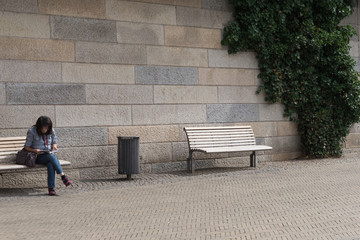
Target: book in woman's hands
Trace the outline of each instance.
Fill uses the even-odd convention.
[[[49,154],[59,152],[57,150],[53,150],[53,151],[46,149],[47,150],[42,150],[39,152],[44,153],[48,153]]]

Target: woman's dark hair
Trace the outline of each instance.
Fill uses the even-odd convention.
[[[46,116],[40,116],[37,121],[35,127],[36,125],[36,130],[39,135],[43,135],[43,132],[42,134],[41,130],[43,127],[48,127],[48,130],[45,134],[45,135],[49,135],[53,133],[52,128],[52,122],[50,118]]]

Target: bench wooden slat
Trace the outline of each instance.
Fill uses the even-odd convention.
[[[11,140],[11,141],[14,140],[26,140],[26,136],[20,136],[16,137],[0,137],[0,141]]]
[[[273,148],[268,146],[262,145],[254,145],[256,146],[251,146],[251,148],[247,147],[249,146],[239,147],[241,146],[235,147],[222,147],[210,148],[212,147],[206,148],[197,148],[198,151],[200,151],[208,153],[219,153],[230,152],[234,152],[253,151],[257,151],[270,150]]]
[[[24,165],[14,164],[0,164],[0,172],[5,171],[13,170],[26,169],[33,169]],[[61,160],[59,160],[61,166],[67,166],[71,164],[69,161]],[[36,164],[34,168],[40,168],[44,167],[44,165],[38,164]]]

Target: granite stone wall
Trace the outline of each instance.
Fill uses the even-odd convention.
[[[254,52],[244,52],[231,56],[220,44],[223,26],[231,19],[231,7],[226,0],[12,0],[0,0],[0,136],[22,136],[41,114],[52,117],[59,140],[59,158],[71,161],[72,165],[67,170],[76,178],[86,179],[117,175],[117,136],[140,136],[141,171],[146,172],[184,170],[188,152],[184,126],[237,125],[251,125],[259,143],[272,146],[273,150],[260,154],[260,161],[292,159],[299,156],[301,147],[295,124],[282,117],[283,107],[279,104],[270,105],[264,101],[264,94],[254,94],[261,81],[256,77],[259,72]],[[249,162],[248,154],[197,154],[199,167],[226,166],[236,166],[240,163]],[[35,171],[34,175],[7,173],[0,176],[0,182],[4,186],[18,186],[33,181],[28,176],[46,176]],[[350,152],[359,147],[360,128],[358,124],[353,128],[346,144],[346,151]],[[359,62],[358,36],[351,40],[351,54]],[[358,30],[358,7],[355,13],[343,22],[352,24]]]

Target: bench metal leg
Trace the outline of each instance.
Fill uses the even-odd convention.
[[[255,151],[254,150],[250,156],[250,167],[257,167],[257,156]]]
[[[253,154],[254,153],[250,154],[250,167],[254,167],[254,158]]]
[[[257,156],[255,151],[253,151],[253,167],[255,167],[256,169],[257,165]]]
[[[190,151],[189,154],[189,156],[187,160],[187,166],[188,172],[193,173],[195,173],[195,160],[192,156],[192,153],[194,152]]]

